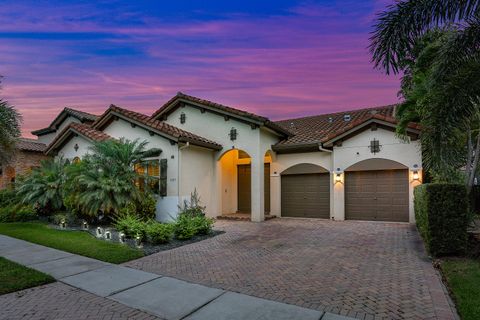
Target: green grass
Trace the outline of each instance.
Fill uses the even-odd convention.
[[[48,283],[55,282],[54,278],[50,276],[29,268],[23,266],[8,260],[0,256],[0,295]]]
[[[480,261],[471,259],[453,259],[444,261],[441,265],[442,272],[447,281],[449,287],[453,295],[453,299],[455,300],[457,309],[460,315],[463,320],[475,320],[480,319]]]
[[[32,223],[0,223],[0,233],[9,236],[76,254],[82,255],[103,261],[117,264],[138,258],[143,256],[143,251],[120,244],[99,240],[84,231],[67,231],[51,229],[46,224],[38,222]]]

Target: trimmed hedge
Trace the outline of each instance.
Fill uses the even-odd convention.
[[[415,214],[417,226],[419,231],[422,236],[431,255],[436,257],[441,256],[465,253],[467,245],[467,236],[469,200],[466,188],[462,185],[452,184],[435,184],[424,184],[416,187],[414,191]]]

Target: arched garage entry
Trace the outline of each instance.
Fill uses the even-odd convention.
[[[319,218],[330,219],[330,174],[326,169],[317,165],[306,163],[295,165],[285,170],[281,174],[281,215],[284,217],[298,217]]]
[[[361,161],[351,166],[345,170],[345,219],[358,220],[409,222],[409,172],[407,167],[397,162],[391,160],[375,158]]]

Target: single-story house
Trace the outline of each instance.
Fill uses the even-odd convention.
[[[273,122],[266,117],[184,94],[180,92],[150,116],[111,105],[99,118],[91,115],[90,120],[81,122],[70,114],[59,115],[52,124],[54,129],[35,131],[41,141],[49,140],[45,154],[73,159],[82,159],[93,142],[113,138],[139,139],[149,141],[148,147],[162,150],[158,157],[146,159],[141,173],[158,179],[158,191],[157,218],[162,221],[170,220],[176,217],[179,205],[196,189],[209,216],[215,217],[240,212],[249,214],[252,221],[262,221],[269,216],[390,221],[414,222],[413,203],[413,188],[422,181],[422,159],[419,139],[420,127],[414,124],[408,126],[408,138],[398,138],[395,133],[395,105],[319,115]]]

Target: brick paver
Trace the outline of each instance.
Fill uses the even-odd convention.
[[[95,319],[110,320],[108,319],[122,320],[133,319],[137,320],[160,319],[156,317],[105,298],[100,297],[58,282],[54,283],[3,295],[0,296],[0,319],[17,320],[15,319],[30,320],[70,319],[72,320]]]
[[[226,233],[207,240],[149,256],[125,264],[146,271],[174,277],[206,285],[264,298],[363,319],[454,319],[454,314],[449,305],[440,280],[426,255],[420,238],[414,227],[408,224],[346,221],[336,222],[322,220],[277,219],[262,223],[219,221],[215,224],[217,229],[224,229]]]

